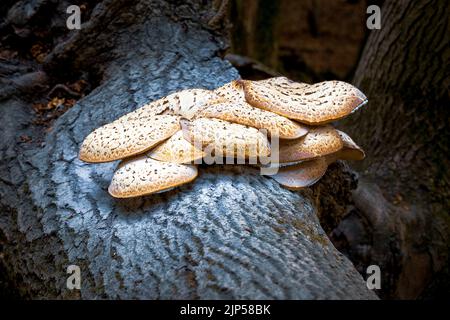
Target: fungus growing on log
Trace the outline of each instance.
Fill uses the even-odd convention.
[[[213,91],[221,99],[225,99],[226,101],[206,106],[200,113],[200,117],[214,118],[249,126],[259,129],[267,129],[271,135],[275,135],[283,139],[294,139],[305,135],[308,131],[306,126],[296,123],[287,118],[268,111],[253,107],[245,99],[245,94],[243,86],[240,81],[233,81]]]
[[[283,76],[260,81],[236,80],[214,90],[198,89],[185,89],[154,101],[121,117],[115,121],[97,129],[87,136],[81,147],[79,158],[87,162],[105,162],[134,157],[123,161],[116,170],[109,189],[111,195],[119,198],[139,196],[164,191],[191,181],[197,176],[197,167],[187,164],[207,159],[209,154],[215,158],[254,159],[259,160],[275,154],[280,156],[267,165],[260,161],[259,165],[278,169],[277,173],[271,177],[287,188],[296,189],[307,187],[319,180],[325,173],[329,164],[339,159],[352,160],[362,160],[365,156],[364,152],[348,135],[325,124],[346,116],[368,101],[358,89],[347,83],[336,81],[328,81],[312,85],[293,82]],[[271,140],[260,129],[266,129]]]
[[[341,147],[335,151],[330,153],[325,152],[320,157],[307,158],[307,157],[301,160],[291,162],[287,164],[279,163],[279,170],[277,174],[270,176],[272,178],[280,184],[288,189],[295,190],[310,186],[319,180],[326,172],[329,165],[338,160],[362,160],[365,156],[364,152],[347,134],[341,131],[333,129],[339,136],[341,140]],[[280,148],[280,154],[284,154],[283,153]],[[332,151],[331,147],[328,151]],[[272,164],[276,166],[278,164]]]

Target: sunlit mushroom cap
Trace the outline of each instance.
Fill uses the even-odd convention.
[[[276,135],[283,139],[294,139],[305,135],[308,131],[306,127],[274,113],[254,107],[248,104],[245,99],[245,95],[242,83],[236,80],[230,82],[219,88],[214,90],[214,93],[221,98],[228,100],[221,103],[210,104],[200,112],[199,117],[214,118],[253,127],[259,129],[267,129],[271,135]]]
[[[362,92],[350,84],[339,81],[327,81],[311,85],[307,84],[294,82],[284,77],[279,77],[266,80],[258,81],[240,80],[244,88],[246,101],[253,106],[279,114],[306,124],[315,125],[324,124],[336,120],[341,119],[367,102],[367,99]]]
[[[203,158],[204,154],[202,150],[198,149],[185,139],[181,130],[176,133],[170,138],[166,141],[162,143],[148,153],[148,156],[156,160],[181,164],[185,163],[189,163],[199,159]]]
[[[218,96],[227,100],[231,102],[238,103],[245,102],[245,95],[242,83],[238,80],[234,80],[214,90],[214,93],[218,95]]]
[[[259,129],[267,129],[271,136],[277,136],[283,139],[295,139],[303,136],[308,132],[308,128],[287,118],[268,111],[253,107],[246,102],[238,103],[227,102],[209,105],[198,114],[201,116],[207,118],[215,118],[252,127]]]
[[[80,149],[79,158],[84,161],[89,162],[106,162],[120,159],[142,153],[150,149],[162,141],[168,138],[180,129],[179,121],[179,117],[168,115],[161,115],[150,118],[122,121],[114,121],[95,130],[86,137]]]
[[[226,101],[225,99],[218,96],[212,91],[204,89],[187,89],[170,95],[166,97],[171,112],[175,115],[179,115],[187,119],[192,119],[197,116],[198,116],[199,112],[209,105],[212,104]]]
[[[327,126],[312,127],[306,136],[295,140],[286,140],[280,141],[279,158],[279,162],[282,163],[294,162],[307,160],[325,156],[336,152],[342,149],[343,143],[336,129],[329,125],[325,125]]]
[[[223,102],[226,100],[213,92],[214,91],[203,89],[186,89],[170,94],[167,96],[147,104],[121,117],[116,121],[126,121],[147,118],[162,114],[179,115],[185,118],[190,119],[197,115],[199,111],[207,105],[215,103]]]
[[[184,165],[158,161],[141,155],[135,158],[123,161],[119,166],[114,175],[108,190],[113,197],[120,198],[126,198],[146,195],[170,189],[187,183],[193,180],[197,177],[198,172],[196,167],[192,165]]]
[[[312,185],[322,178],[322,177],[326,172],[328,166],[327,162],[325,158],[318,158],[313,160],[307,161],[294,165],[280,168],[277,174],[269,176],[275,180],[280,184],[286,188],[294,190],[303,188],[308,187]]]
[[[151,118],[157,115],[165,114],[170,113],[169,104],[170,106],[170,100],[167,96],[162,98],[158,99],[147,104],[135,110],[124,115],[115,121],[120,122],[126,122],[132,120],[142,120]]]
[[[266,136],[257,129],[217,119],[200,118],[189,122],[184,120],[181,121],[184,137],[191,143],[200,148],[204,149],[214,150],[216,155],[219,153],[225,157],[233,158],[234,157],[264,157],[270,155],[270,145]]]

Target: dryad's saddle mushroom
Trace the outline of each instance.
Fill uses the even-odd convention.
[[[134,197],[168,190],[194,180],[198,176],[197,163],[211,164],[209,157],[216,159],[231,158],[247,161],[253,160],[258,167],[278,169],[269,176],[288,189],[297,189],[307,187],[318,181],[325,173],[329,164],[337,160],[362,160],[365,156],[364,151],[345,133],[334,128],[329,123],[347,116],[366,103],[367,99],[362,92],[348,83],[337,81],[328,81],[311,85],[294,82],[282,76],[259,81],[236,80],[214,90],[190,89],[174,93],[150,103],[95,130],[85,138],[78,155],[82,161],[95,163],[121,160],[108,190],[112,196],[120,198]]]

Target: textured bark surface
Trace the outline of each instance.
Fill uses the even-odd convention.
[[[440,287],[435,294],[448,296],[448,260],[450,237],[450,195],[449,150],[450,133],[449,129],[450,119],[448,90],[450,82],[448,64],[450,54],[448,14],[450,7],[449,1],[387,1],[382,8],[382,29],[371,33],[355,75],[354,84],[361,88],[370,100],[368,106],[342,123],[344,127],[367,152],[368,156],[359,168],[363,176],[354,195],[356,207],[346,218],[334,233],[333,240],[354,261],[360,261],[357,266],[360,272],[365,264],[378,263],[384,271],[384,282],[383,297],[412,298],[418,297],[431,281],[433,287]],[[441,270],[447,270],[447,276],[443,275]]]
[[[193,87],[214,88],[237,77],[237,72],[217,55],[224,49],[225,39],[205,23],[211,18],[211,8],[200,1],[188,1],[189,5],[171,5],[162,1],[104,1],[95,8],[84,27],[54,49],[45,62],[47,70],[55,70],[65,64],[83,70],[94,68],[104,71],[101,84],[56,121],[42,143],[19,143],[21,135],[40,136],[40,132],[31,124],[30,105],[17,97],[1,101],[0,182],[0,220],[1,266],[10,282],[16,286],[21,296],[38,298],[274,298],[376,298],[349,261],[335,249],[320,226],[314,201],[306,195],[283,189],[271,179],[260,176],[258,170],[241,167],[205,167],[194,183],[163,194],[128,200],[113,199],[106,192],[116,163],[89,165],[78,160],[77,155],[80,143],[90,131],[147,102],[180,89]],[[72,264],[80,266],[82,273],[81,291],[66,290],[66,267]]]

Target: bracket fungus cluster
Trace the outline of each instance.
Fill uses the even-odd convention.
[[[345,133],[335,129],[329,123],[347,116],[366,103],[367,99],[362,92],[348,83],[337,81],[328,81],[311,85],[292,81],[284,77],[276,77],[260,81],[236,80],[214,90],[196,89],[182,90],[150,103],[95,130],[86,137],[80,149],[79,158],[86,162],[95,163],[121,160],[109,187],[109,193],[116,198],[134,197],[168,190],[194,180],[198,174],[197,164],[212,162],[204,161],[210,156],[245,160],[254,159],[253,164],[262,168],[269,167],[278,169],[270,177],[287,188],[296,189],[307,187],[318,181],[325,173],[329,164],[339,159],[348,160],[362,160],[365,156],[364,151]],[[278,155],[267,161],[268,156]]]

